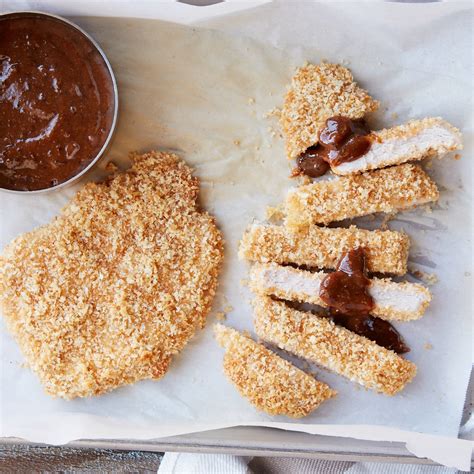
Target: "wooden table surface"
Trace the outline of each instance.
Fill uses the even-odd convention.
[[[124,472],[149,473],[156,473],[160,463],[163,453],[158,453],[135,451],[119,451],[99,449],[84,449],[61,447],[45,447],[18,445],[0,445],[0,473],[21,473],[44,472],[109,472],[120,473]]]

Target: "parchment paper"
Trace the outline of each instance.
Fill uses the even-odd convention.
[[[388,126],[413,118],[440,115],[462,129],[465,141],[464,159],[435,161],[430,173],[440,185],[441,199],[430,214],[420,210],[401,214],[389,227],[406,229],[412,239],[411,264],[426,273],[436,273],[440,281],[432,287],[433,303],[422,320],[396,325],[412,349],[407,357],[418,365],[418,376],[399,396],[388,398],[362,389],[340,377],[319,369],[317,377],[339,391],[339,397],[322,405],[314,414],[296,423],[256,412],[235,390],[222,374],[222,351],[212,338],[212,315],[208,324],[173,362],[169,372],[160,382],[144,381],[97,398],[69,402],[47,398],[35,376],[25,367],[17,346],[1,326],[0,436],[19,436],[36,441],[61,443],[80,438],[153,438],[241,424],[271,426],[317,433],[373,439],[409,441],[409,450],[452,465],[467,466],[471,448],[457,437],[471,364],[471,193],[472,113],[471,10],[469,5],[325,4],[268,4],[251,10],[207,20],[203,25],[252,36],[256,39],[156,21],[121,18],[75,18],[102,44],[116,73],[120,92],[119,127],[107,158],[126,168],[130,150],[174,149],[193,165],[202,182],[201,203],[216,216],[227,241],[226,261],[213,313],[231,308],[226,324],[252,332],[251,295],[239,282],[246,277],[248,265],[237,260],[236,249],[243,230],[254,218],[263,219],[265,206],[279,204],[289,187],[296,184],[288,178],[289,169],[275,119],[264,117],[269,110],[279,105],[294,68],[307,60],[316,62],[322,59],[348,63],[358,81],[383,103],[371,120],[374,127]],[[78,189],[80,185],[53,193],[35,196],[1,195],[1,247],[17,235],[49,221]],[[423,444],[418,433],[447,437]],[[98,168],[85,179],[96,179],[104,173]],[[374,226],[369,220],[362,220],[361,225]]]

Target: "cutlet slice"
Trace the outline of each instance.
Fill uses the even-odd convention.
[[[360,384],[365,387],[387,395],[393,395],[402,390],[413,378],[416,374],[416,366],[411,362],[401,357],[394,352],[380,346],[366,338],[334,324],[331,320],[308,313],[292,309],[284,303],[275,301],[268,297],[257,297],[254,303],[255,311],[255,317],[254,324],[257,335],[263,340],[302,358],[306,359]]]
[[[438,118],[426,118],[422,120],[414,120],[402,125],[393,128],[376,131],[371,133],[372,143],[368,152],[356,160],[342,163],[336,166],[331,166],[332,171],[339,175],[346,175],[354,173],[359,173],[389,166],[436,156],[440,157],[447,153],[462,149],[461,135],[460,131],[442,119]]]
[[[318,65],[309,64],[299,68],[292,79],[290,88],[287,93],[281,115],[281,125],[286,138],[286,147],[288,158],[294,159],[309,147],[317,143],[319,131],[326,119],[332,116],[339,115],[352,119],[361,119],[368,113],[376,110],[380,104],[365,91],[357,86],[350,71],[339,64],[322,63]]]
[[[226,349],[223,366],[224,372],[228,378],[235,386],[242,396],[246,398],[258,409],[272,415],[284,415],[295,418],[299,418],[307,415],[317,408],[322,402],[336,395],[336,392],[323,383],[318,381],[271,351],[235,330],[217,323],[214,327],[215,337],[220,345]]]
[[[356,175],[352,175],[305,185],[290,190],[287,195],[285,204],[286,216],[286,224],[290,227],[302,227],[319,223],[323,224],[366,215],[379,212],[390,213],[437,200],[439,195],[436,185],[420,167],[412,164],[404,164],[397,166]]]
[[[274,296],[280,299],[314,304],[323,307],[327,306],[319,296],[320,286],[327,274],[323,272],[311,272],[273,263],[266,264],[255,264],[250,271],[250,288],[257,294]],[[397,283],[387,279],[374,278],[370,280],[369,293],[372,297],[375,305],[371,314],[385,320],[406,321],[415,320],[422,317],[431,300],[431,295],[428,289],[421,285],[407,282]]]
[[[199,210],[196,204],[199,188],[198,180],[192,176],[191,169],[175,154],[151,152],[140,156],[132,156],[133,166],[104,183],[87,183],[55,219],[45,226],[18,237],[6,247],[0,259],[0,302],[8,328],[20,347],[29,365],[39,377],[48,394],[68,399],[100,394],[122,385],[149,378],[159,378],[166,372],[170,357],[180,351],[198,328],[203,326],[216,290],[218,273],[223,256],[223,241],[213,217]]]
[[[396,275],[404,275],[407,270],[407,264],[410,242],[408,237],[404,232],[359,229],[354,226],[347,228],[330,228],[315,226],[311,226],[299,232],[293,232],[285,226],[256,224],[252,224],[245,232],[239,246],[239,258],[262,263],[271,262],[282,264],[293,264],[315,268],[335,269],[341,255],[352,248],[363,247],[366,251],[366,265],[369,272],[386,273]]]

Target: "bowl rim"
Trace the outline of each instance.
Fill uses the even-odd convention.
[[[23,10],[19,11],[13,11],[0,14],[0,21],[5,18],[26,15],[31,15],[42,16],[47,18],[51,18],[64,23],[78,31],[92,44],[99,53],[103,60],[107,68],[112,82],[114,101],[114,108],[112,120],[108,134],[104,143],[96,155],[88,165],[78,173],[73,175],[66,181],[55,186],[36,190],[16,190],[4,188],[0,186],[0,191],[15,194],[37,194],[55,191],[59,189],[67,186],[78,180],[94,167],[104,155],[115,133],[118,118],[119,100],[117,83],[115,75],[111,65],[104,51],[94,38],[82,28],[73,22],[61,16],[45,12],[30,10]]]

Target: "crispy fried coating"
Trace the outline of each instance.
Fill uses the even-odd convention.
[[[218,273],[223,256],[223,240],[213,218],[195,206],[200,185],[188,166],[174,154],[153,152],[133,157],[133,167],[105,182],[86,184],[52,222],[17,238],[8,245],[0,258],[0,301],[8,328],[20,347],[29,365],[39,377],[48,394],[68,399],[100,394],[122,385],[149,378],[159,378],[166,372],[171,356],[182,349],[198,328],[203,326],[216,290]]]
[[[340,65],[323,62],[319,65],[309,64],[299,68],[292,79],[291,87],[287,93],[281,115],[281,124],[286,140],[286,147],[288,158],[292,159],[296,157],[318,141],[318,133],[327,118],[332,116],[341,115],[353,119],[361,119],[369,112],[375,111],[379,105],[366,91],[357,86],[351,73],[348,69]]]
[[[352,248],[364,247],[366,252],[366,265],[369,272],[387,273],[395,275],[404,275],[407,270],[407,262],[410,243],[409,238],[404,232],[359,229],[354,226],[347,228],[330,228],[315,226],[311,226],[299,232],[293,232],[285,226],[253,224],[246,229],[239,246],[239,258],[262,263],[271,262],[282,264],[294,264],[316,268],[335,269],[341,255]]]
[[[239,391],[241,395],[248,399],[255,407],[271,415],[285,415],[289,417],[298,418],[305,416],[316,409],[323,402],[337,394],[324,383],[318,381],[271,351],[235,330],[217,323],[214,327],[215,336],[219,344],[226,349],[224,360],[224,371],[226,375]]]
[[[402,390],[413,378],[416,374],[416,366],[411,362],[401,357],[394,352],[378,345],[366,338],[334,324],[331,320],[291,308],[282,302],[275,301],[265,296],[258,296],[254,302],[255,312],[254,324],[257,335],[265,341],[275,345],[299,357],[306,359],[375,391],[388,395],[393,395]]]
[[[356,175],[341,177],[331,180],[317,182],[295,188],[289,191],[286,198],[286,224],[290,227],[303,227],[318,223],[327,224],[331,222],[357,217],[379,212],[391,213],[425,203],[436,201],[440,196],[436,185],[419,166],[411,164],[401,165]]]

